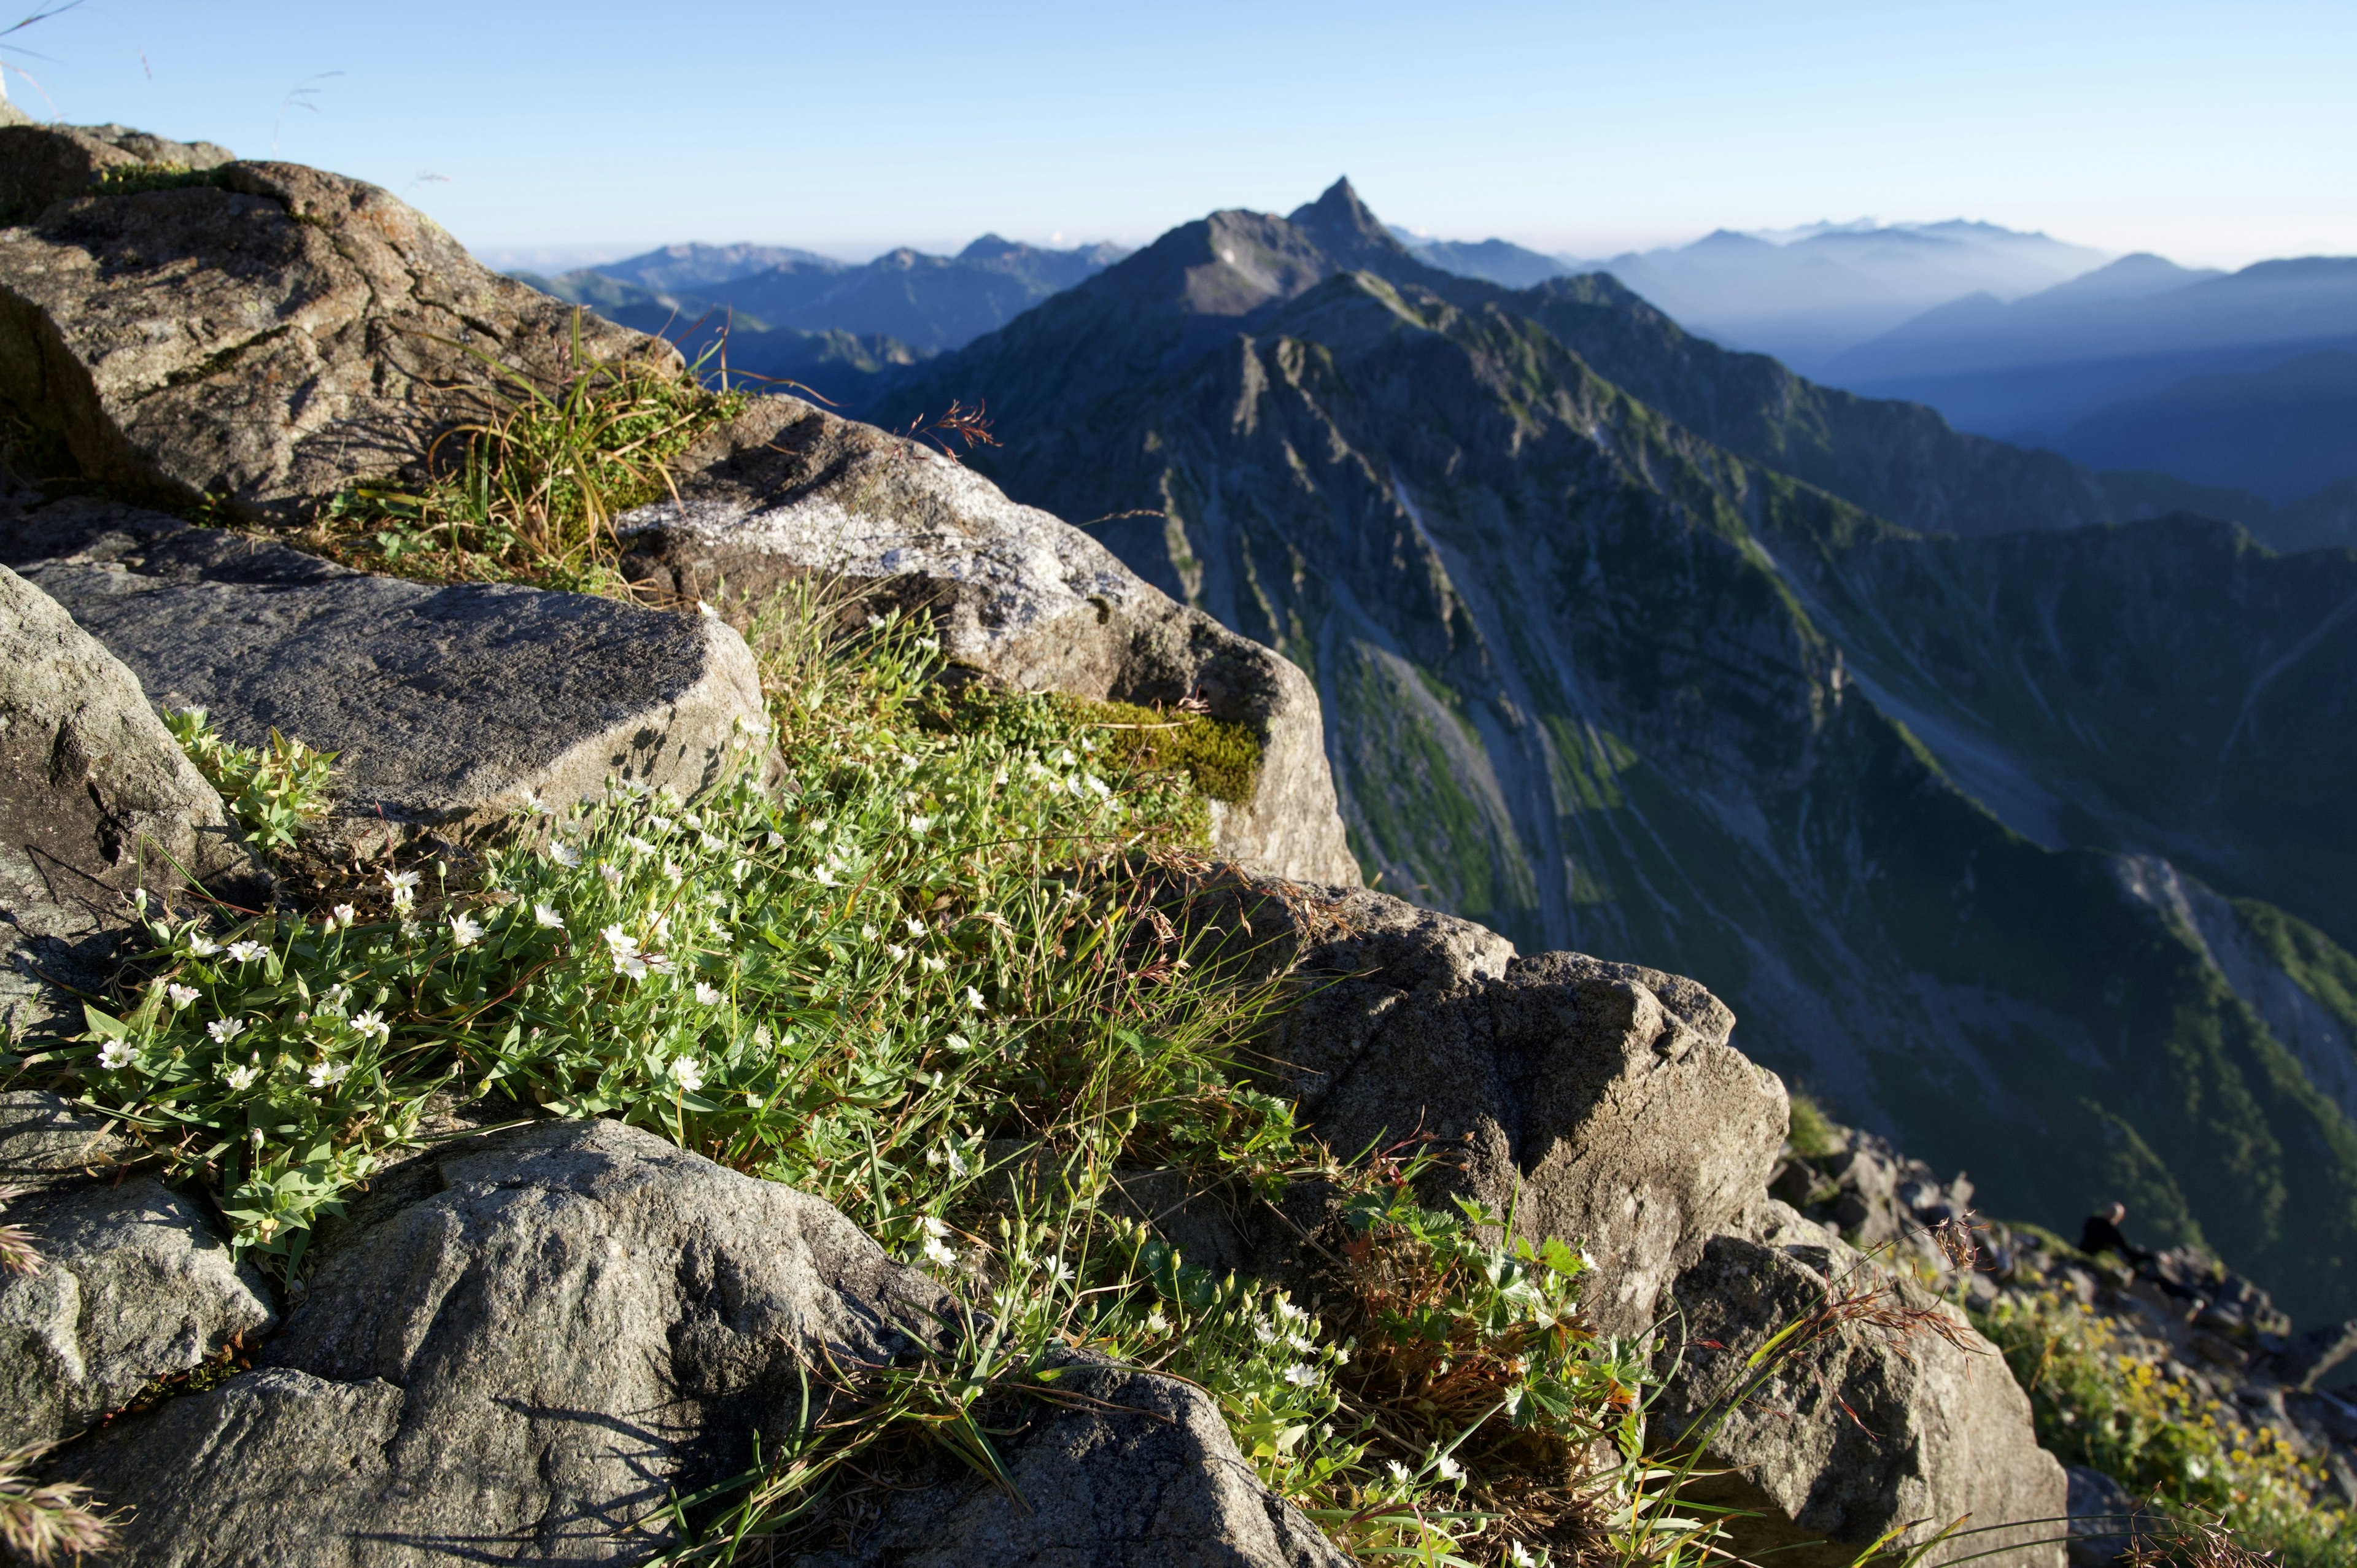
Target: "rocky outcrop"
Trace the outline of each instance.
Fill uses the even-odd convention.
[[[9,1204],[5,1219],[25,1228],[42,1262],[36,1273],[0,1272],[0,1450],[70,1436],[157,1380],[189,1370],[233,1339],[264,1331],[277,1319],[259,1274],[235,1262],[198,1204],[147,1177],[99,1182],[81,1173],[104,1171],[121,1151],[99,1122],[76,1113],[54,1094],[22,1092],[0,1095],[0,1169],[11,1185],[38,1184],[36,1191]]]
[[[21,568],[135,675],[150,700],[167,708],[204,707],[219,733],[246,746],[264,745],[273,728],[337,756],[338,796],[330,836],[397,835],[427,827],[447,835],[507,814],[535,793],[554,807],[597,796],[614,775],[692,793],[721,770],[732,746],[766,729],[757,669],[740,636],[716,619],[509,585],[433,585],[350,571],[281,545],[111,504],[70,499],[33,512],[0,533],[0,546],[71,551]]]
[[[253,1372],[120,1421],[66,1454],[57,1472],[133,1509],[116,1560],[127,1565],[266,1562],[370,1565],[500,1561],[639,1561],[678,1541],[663,1505],[748,1466],[757,1431],[774,1443],[802,1420],[802,1374],[887,1362],[943,1339],[960,1309],[937,1282],[897,1263],[819,1198],[734,1173],[617,1122],[548,1124],[471,1138],[396,1168],[321,1244],[307,1295]],[[1023,1503],[993,1501],[974,1479],[934,1488],[915,1515],[928,1542],[970,1564],[1033,1563],[1044,1550],[1073,1563],[1339,1563],[1308,1523],[1258,1487],[1200,1391],[1148,1375],[1094,1373],[1106,1402],[1041,1416],[1003,1442]]]
[[[484,359],[550,381],[573,363],[576,313],[542,293],[481,268],[446,231],[378,188],[295,165],[225,161],[221,149],[100,130],[18,126],[0,130],[0,193],[17,226],[0,231],[0,395],[37,426],[59,437],[84,478],[120,494],[178,505],[209,495],[243,515],[285,519],[352,483],[397,474],[418,461],[434,434],[467,411],[445,388],[485,382]],[[582,351],[592,358],[677,357],[661,341],[587,317],[577,321]]]
[[[256,897],[261,881],[251,855],[224,818],[221,800],[150,711],[135,674],[40,590],[0,566],[0,1038],[82,1028],[79,1008],[64,987],[95,993],[110,972],[118,941],[133,919],[132,896],[142,886],[162,897],[178,893],[182,870],[244,902]]]
[[[632,575],[682,598],[762,600],[785,581],[813,575],[869,586],[882,598],[931,613],[948,658],[1017,688],[1151,704],[1199,698],[1212,716],[1247,725],[1260,746],[1260,767],[1249,799],[1212,802],[1212,843],[1222,857],[1275,876],[1346,885],[1360,881],[1335,805],[1318,696],[1307,676],[1286,660],[1147,585],[1089,536],[1045,512],[1013,503],[992,483],[922,444],[836,417],[794,397],[765,397],[683,459],[680,496],[626,514],[619,523]]]
[[[1768,1204],[1749,1236],[1718,1234],[1677,1277],[1668,1295],[1676,1318],[1661,1361],[1669,1380],[1651,1416],[1658,1438],[1699,1444],[1705,1468],[1726,1472],[1696,1485],[1695,1497],[1741,1509],[1727,1521],[1734,1551],[1755,1559],[1767,1551],[1805,1568],[1843,1568],[1889,1529],[1904,1526],[1911,1544],[1959,1520],[1965,1530],[2021,1521],[2017,1529],[1971,1536],[1970,1552],[2016,1547],[2007,1561],[2060,1568],[2064,1555],[2052,1522],[2067,1511],[2063,1467],[2035,1442],[2029,1402],[1997,1352],[1957,1311],[1778,1203]],[[1755,1371],[1749,1359],[1791,1325],[1803,1325],[1781,1356]]]
[[[1517,1233],[1584,1244],[1598,1271],[1587,1310],[1608,1333],[1634,1336],[1652,1326],[1661,1288],[1714,1235],[1758,1200],[1782,1139],[1787,1107],[1781,1083],[1728,1045],[1733,1014],[1692,980],[1561,951],[1521,959],[1494,932],[1363,891],[1324,911],[1342,930],[1306,945],[1293,976],[1302,993],[1265,1047],[1316,1133],[1344,1153],[1423,1136],[1452,1154],[1440,1183],[1512,1214]]]

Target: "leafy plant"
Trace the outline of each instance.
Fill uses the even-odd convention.
[[[483,367],[486,381],[451,391],[470,414],[437,439],[426,458],[427,481],[421,488],[360,487],[337,496],[320,510],[308,542],[357,565],[444,580],[529,580],[549,586],[597,592],[619,591],[614,520],[627,510],[673,493],[669,465],[705,432],[743,410],[747,393],[708,391],[700,379],[701,363],[683,371],[643,360],[600,360],[585,348],[576,309],[567,375],[549,386],[468,346],[458,345]]]
[[[199,707],[165,714],[166,725],[180,746],[220,793],[239,824],[266,854],[294,849],[303,824],[323,814],[330,796],[335,754],[319,752],[273,729],[265,747],[249,748],[223,739],[211,729],[208,711]]]
[[[2000,1348],[2030,1399],[2040,1443],[2067,1462],[2090,1466],[2155,1498],[2154,1510],[2171,1523],[2196,1557],[2216,1544],[2205,1531],[2226,1530],[2292,1568],[2344,1568],[2357,1562],[2357,1537],[2345,1509],[2329,1502],[2330,1477],[2265,1427],[2246,1425],[2238,1414],[2173,1373],[2169,1363],[2141,1351],[2114,1321],[2065,1294],[2050,1293],[2030,1297],[2003,1296],[1976,1323]]]

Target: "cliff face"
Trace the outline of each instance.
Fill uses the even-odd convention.
[[[2338,1101],[2348,1006],[2280,933],[2348,940],[2345,714],[2357,561],[2275,562],[2226,524],[2184,518],[2082,530],[2111,514],[2077,470],[1948,432],[1929,413],[1824,393],[1764,360],[1694,343],[1622,292],[1555,285],[1518,295],[1431,273],[1393,247],[1344,189],[1286,220],[1228,213],[1191,225],[933,368],[880,416],[986,398],[1006,446],[981,461],[1016,497],[1082,520],[1152,582],[1289,655],[1317,680],[1345,821],[1373,885],[1487,922],[1527,947],[1570,947],[1692,972],[1734,1004],[1745,1048],[1941,1164],[1973,1164],[1990,1208],[2062,1224],[2117,1195],[2174,1240],[2208,1239],[2303,1315],[2344,1311],[2357,1292],[2357,1106]],[[2241,967],[2155,887],[2156,862],[2214,885]],[[1839,492],[1976,536],[1927,539],[1860,510]]]

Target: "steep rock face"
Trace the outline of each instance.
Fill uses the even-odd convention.
[[[167,708],[205,707],[219,733],[245,746],[264,746],[273,729],[339,756],[335,832],[350,836],[458,832],[513,811],[534,792],[554,807],[596,796],[613,775],[694,793],[766,728],[757,669],[741,636],[712,618],[656,612],[600,598],[505,585],[438,586],[352,572],[284,546],[110,504],[66,500],[30,514],[9,533],[69,553],[23,564],[24,573],[133,671],[151,700]]]
[[[643,507],[619,520],[633,574],[683,597],[739,596],[758,603],[788,579],[813,575],[876,587],[909,607],[931,611],[948,655],[1017,687],[1146,703],[1200,697],[1212,716],[1248,725],[1261,746],[1260,768],[1249,800],[1213,802],[1213,845],[1223,856],[1280,877],[1354,884],[1360,877],[1334,807],[1317,692],[1294,665],[1149,586],[1094,541],[1045,512],[1011,504],[993,484],[922,445],[835,417],[793,397],[768,397],[684,459],[681,499]]]
[[[48,1093],[0,1094],[0,1174],[38,1181],[40,1189],[8,1205],[7,1222],[24,1226],[42,1262],[37,1273],[0,1272],[0,1448],[53,1441],[77,1434],[101,1415],[129,1402],[153,1380],[189,1370],[233,1338],[268,1330],[278,1317],[256,1271],[234,1262],[198,1204],[147,1177],[102,1182],[81,1174],[87,1168],[102,1173],[117,1148],[101,1125]]]
[[[250,901],[262,885],[260,870],[224,817],[221,800],[148,708],[135,675],[33,584],[0,566],[0,1037],[81,1029],[80,1010],[57,985],[93,991],[102,984],[141,886],[164,897],[180,889],[179,869]]]
[[[896,1262],[818,1198],[732,1173],[618,1123],[537,1126],[450,1144],[393,1171],[325,1240],[307,1299],[266,1350],[267,1366],[119,1423],[63,1455],[58,1471],[135,1509],[118,1558],[127,1564],[296,1562],[323,1564],[416,1564],[483,1561],[639,1561],[676,1541],[662,1506],[750,1465],[754,1433],[786,1434],[799,1421],[799,1362],[825,1351],[842,1364],[887,1360],[936,1340],[957,1308],[939,1283]],[[1025,1517],[978,1497],[978,1482],[937,1487],[925,1535],[937,1543],[943,1514],[973,1526],[957,1542],[961,1562],[1012,1564],[1056,1549],[1076,1563],[1339,1563],[1310,1526],[1254,1482],[1205,1395],[1161,1379],[1106,1372],[1109,1408],[1034,1423],[1006,1443],[1013,1472],[1045,1481]]]
[[[468,406],[439,389],[488,379],[479,355],[532,376],[554,379],[571,362],[575,314],[557,300],[483,269],[432,222],[375,187],[290,164],[221,162],[219,148],[181,149],[135,137],[17,125],[0,131],[0,200],[14,196],[18,226],[0,231],[0,394],[38,427],[59,435],[84,476],[123,493],[178,505],[207,494],[250,516],[285,517],[355,481],[393,475],[417,461],[433,434]],[[580,323],[581,347],[590,357],[677,356],[660,342],[588,317]],[[104,177],[153,160],[198,171],[156,189]]]
[[[2032,1436],[2030,1405],[1996,1349],[1955,1311],[1781,1206],[1770,1204],[1758,1229],[1762,1240],[1716,1235],[1671,1286],[1684,1346],[1653,1420],[1662,1437],[1702,1440],[1706,1465],[1731,1472],[1697,1487],[1695,1496],[1760,1515],[1729,1520],[1734,1549],[1750,1557],[1765,1552],[1817,1568],[1840,1568],[1894,1526],[1910,1528],[1912,1541],[1960,1520],[1965,1529],[2060,1519],[2067,1509],[2064,1469]],[[2029,1523],[1974,1538],[1974,1551],[2015,1547],[2013,1561],[2061,1568],[2064,1552],[2051,1523]],[[1746,1360],[1790,1324],[1805,1324],[1799,1344],[1748,1400],[1738,1397],[1757,1380]],[[1880,1322],[1842,1308],[1875,1291]]]

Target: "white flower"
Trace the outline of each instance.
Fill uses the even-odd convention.
[[[634,954],[627,955],[616,954],[613,961],[616,970],[620,973],[633,980],[644,980],[650,972],[648,962],[642,958]]]
[[[946,960],[931,955],[924,955],[920,958],[920,966],[926,972],[942,972],[947,968]]]
[[[694,993],[698,1004],[707,1007],[718,1006],[725,999],[723,993],[702,980],[694,983]]]
[[[681,1057],[669,1063],[668,1073],[682,1091],[693,1091],[701,1087],[704,1080],[702,1066],[691,1058]]]
[[[520,809],[525,815],[536,817],[549,814],[550,810],[536,790],[527,788],[523,792]]]
[[[662,866],[662,873],[667,879],[674,884],[681,882],[683,876],[683,870],[671,860],[665,857]]]
[[[1254,1324],[1254,1337],[1263,1344],[1274,1345],[1278,1342],[1279,1337],[1277,1329],[1270,1323],[1265,1319],[1256,1319]]]
[[[1510,1541],[1508,1561],[1512,1568],[1539,1568],[1540,1559],[1533,1554],[1518,1541]]]
[[[945,1036],[944,1043],[951,1050],[962,1053],[973,1050],[973,1042],[963,1035],[953,1032]]]
[[[880,934],[877,929],[871,924],[863,924],[860,929],[860,935],[863,941],[872,943],[877,940]]]
[[[942,1268],[953,1268],[957,1261],[955,1251],[941,1238],[929,1236],[923,1244],[922,1255],[927,1262]]]
[[[624,873],[617,866],[609,863],[601,863],[597,867],[599,875],[612,886],[619,886],[623,879]]]
[[[947,1222],[937,1216],[929,1215],[920,1218],[919,1223],[921,1232],[929,1237],[944,1238],[950,1233]]]
[[[332,909],[329,921],[330,926],[337,929],[348,929],[356,922],[357,913],[355,907],[350,903],[337,904]]]
[[[107,1070],[117,1070],[131,1065],[136,1054],[128,1041],[110,1039],[101,1046],[97,1059],[101,1068]]]
[[[741,884],[752,868],[750,861],[739,859],[733,864],[730,872],[732,881]]]
[[[668,833],[672,831],[673,823],[669,818],[660,815],[650,815],[649,822],[651,827],[660,833]]]
[[[935,818],[920,815],[912,815],[908,820],[908,826],[913,836],[922,836],[933,824]]]
[[[382,874],[387,888],[396,895],[405,892],[414,892],[420,883],[420,875],[414,871],[404,871],[396,872],[388,870]]]
[[[680,821],[690,830],[701,832],[705,832],[705,823],[699,813],[693,811],[682,812]]]
[[[463,913],[451,915],[449,922],[449,931],[454,947],[461,949],[473,945],[484,933],[480,924]]]
[[[929,929],[922,921],[913,918],[904,919],[904,925],[909,934],[914,939],[922,940],[929,934]]]
[[[703,618],[720,619],[719,611],[707,601],[699,597],[696,602],[699,614]]]
[[[898,961],[907,959],[909,950],[897,944],[886,943],[883,950],[892,961]]]
[[[381,1041],[389,1040],[391,1026],[375,1010],[362,1012],[350,1021],[354,1031],[365,1038],[372,1036]]]
[[[167,985],[166,994],[170,1005],[176,1010],[185,1008],[199,999],[199,993],[195,988],[176,983]]]
[[[233,1091],[242,1091],[250,1088],[259,1074],[258,1063],[250,1063],[231,1069],[226,1076],[227,1086]]]
[[[729,846],[725,841],[707,832],[701,834],[698,846],[706,854],[716,855],[726,852]]]
[[[339,982],[322,993],[321,1002],[323,1006],[340,1010],[349,997],[350,986]]]
[[[675,970],[675,963],[673,959],[656,953],[649,952],[641,955],[641,961],[647,971],[660,974],[668,974]]]
[[[565,929],[562,915],[551,906],[544,902],[534,904],[533,910],[535,922],[540,927],[560,930]]]
[[[981,994],[972,985],[964,989],[964,1004],[969,1009],[979,1012],[985,1010],[985,1004]]]
[[[232,1018],[221,1018],[207,1026],[207,1033],[220,1045],[226,1046],[244,1031],[247,1026],[242,1020]]]
[[[1299,1387],[1310,1386],[1317,1381],[1318,1374],[1315,1368],[1307,1364],[1297,1363],[1286,1368],[1282,1374],[1284,1380],[1287,1384]]]
[[[1395,1484],[1405,1485],[1411,1479],[1410,1473],[1405,1465],[1397,1461],[1386,1461],[1386,1470]]]
[[[813,878],[821,886],[834,887],[837,884],[830,865],[822,865],[813,873]]]
[[[415,894],[406,888],[394,890],[390,897],[391,905],[398,912],[405,913],[414,907]]]
[[[1145,1322],[1145,1326],[1148,1332],[1158,1336],[1168,1332],[1169,1328],[1169,1322],[1162,1309],[1157,1305],[1149,1314]]]
[[[349,1074],[349,1064],[339,1062],[321,1062],[313,1066],[308,1071],[308,1082],[313,1089],[324,1088],[339,1083]]]
[[[647,854],[655,853],[655,847],[651,842],[635,835],[626,835],[623,842],[627,847],[638,854]]]
[[[218,954],[221,950],[220,945],[203,935],[190,934],[188,950],[193,957],[207,958]]]
[[[1441,1480],[1452,1483],[1459,1482],[1465,1474],[1463,1466],[1449,1455],[1443,1455],[1437,1460],[1437,1473]]]
[[[772,850],[782,849],[786,845],[786,841],[782,833],[773,830],[765,834],[765,846]]]
[[[578,849],[561,841],[553,840],[546,847],[546,854],[553,862],[561,866],[570,868],[578,866],[581,858]]]

